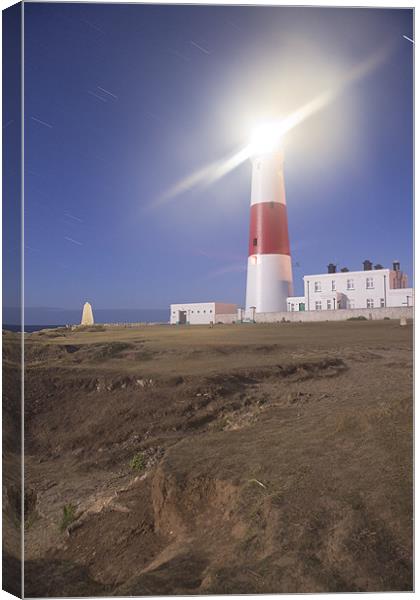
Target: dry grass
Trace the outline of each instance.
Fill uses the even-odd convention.
[[[38,334],[28,335],[26,399],[26,472],[29,484],[36,490],[40,516],[27,532],[28,589],[45,595],[45,571],[54,594],[85,595],[92,591],[116,595],[409,590],[412,583],[412,330],[393,321],[356,321],[333,323],[216,326],[212,328],[159,326],[86,332],[66,332],[64,337],[48,339]],[[63,544],[55,523],[64,503],[90,507],[103,495],[113,501],[85,519]],[[130,460],[139,453],[147,459],[147,468],[138,472],[130,468]]]

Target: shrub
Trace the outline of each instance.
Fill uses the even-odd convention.
[[[358,321],[369,320],[364,316],[358,316],[356,317],[351,317],[346,320],[350,321]]]
[[[73,504],[68,504],[63,507],[63,511],[62,520],[60,525],[60,529],[61,531],[65,531],[68,527],[76,518],[76,508]]]
[[[137,471],[141,471],[145,469],[146,467],[146,461],[144,456],[141,452],[134,455],[130,462],[130,468]]]

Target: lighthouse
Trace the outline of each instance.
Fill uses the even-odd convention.
[[[248,261],[247,270],[246,309],[248,314],[287,311],[287,298],[293,295],[293,286],[284,179],[283,162],[283,151],[280,144],[277,140],[276,143],[267,145],[257,143],[252,146],[254,150],[251,157],[252,165],[252,178]],[[266,139],[266,135],[259,135],[259,139]]]

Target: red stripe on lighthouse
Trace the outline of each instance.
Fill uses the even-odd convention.
[[[249,243],[249,256],[256,254],[281,254],[290,255],[290,251],[288,231],[287,214],[286,205],[278,202],[264,202],[255,204],[251,206],[250,230]]]

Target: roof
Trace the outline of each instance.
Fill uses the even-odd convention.
[[[385,273],[390,271],[390,269],[388,268],[385,268],[381,269],[364,270],[356,271],[350,271],[341,272],[343,271],[338,271],[334,273],[322,273],[310,275],[306,275],[303,277],[304,279],[310,277],[323,277],[327,276],[331,277],[339,275],[348,276],[352,274],[358,274],[381,273]]]

